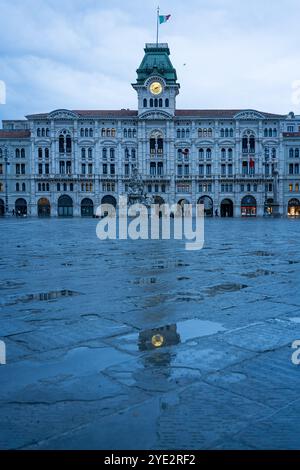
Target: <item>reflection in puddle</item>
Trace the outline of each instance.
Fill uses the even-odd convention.
[[[172,324],[174,325],[169,325],[153,329],[145,330],[139,333],[138,346],[141,351],[157,349],[158,348],[179,344],[180,340],[180,336],[177,332],[177,328],[176,324]]]
[[[224,283],[226,284],[222,284],[207,288],[206,291],[209,296],[213,296],[224,293],[228,292],[232,292],[239,291],[248,287],[248,286],[244,284],[230,283]]]
[[[59,298],[80,295],[80,293],[78,292],[73,291],[69,290],[62,290],[58,291],[52,291],[45,293],[30,294],[23,297],[17,299],[11,302],[4,304],[8,306],[13,305],[15,305],[19,303],[26,303],[34,301],[46,301],[55,300]]]
[[[249,278],[255,278],[261,276],[275,275],[274,274],[276,273],[273,271],[266,270],[260,269],[258,269],[254,272],[243,273],[242,276]]]
[[[159,349],[164,347],[177,345],[181,342],[185,342],[197,338],[213,335],[219,332],[225,331],[225,329],[220,323],[196,319],[192,319],[179,322],[178,323],[151,329],[145,330],[139,333],[138,340],[138,347],[140,351]],[[131,339],[133,340],[135,335],[130,335]]]

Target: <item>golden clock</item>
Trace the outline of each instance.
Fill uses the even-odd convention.
[[[151,83],[150,88],[150,92],[154,95],[159,95],[162,91],[163,89],[161,84],[162,83],[158,82],[155,81]]]

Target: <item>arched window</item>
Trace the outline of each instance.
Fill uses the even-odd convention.
[[[115,157],[115,149],[114,148],[110,148],[110,159],[114,159]]]
[[[123,134],[124,138],[127,138],[127,131],[126,127],[123,131]]]
[[[49,128],[46,128],[46,135],[48,138],[49,134]]]
[[[299,148],[295,149],[295,157],[298,158],[299,158]]]
[[[72,146],[71,143],[71,137],[72,136],[68,135],[66,137],[66,151],[67,153],[71,153]]]
[[[186,138],[189,138],[190,133],[189,129],[186,129]]]
[[[73,191],[74,190],[74,186],[73,183],[70,183],[70,191]]]
[[[50,190],[50,186],[48,182],[46,185],[46,190],[49,191]]]
[[[264,137],[268,137],[268,130],[266,127],[264,130]]]
[[[177,138],[180,138],[181,133],[180,135],[180,129],[177,129]]]
[[[45,183],[42,183],[42,191],[45,191]]]
[[[84,130],[82,127],[80,130],[80,136],[83,137],[84,137]]]
[[[93,130],[91,127],[89,130],[89,136],[92,137],[93,137]]]
[[[209,147],[206,151],[206,157],[209,161],[211,158],[212,153],[210,148]]]
[[[227,127],[225,130],[225,137],[228,137],[229,136],[229,132]]]
[[[131,150],[131,158],[134,159],[136,158],[136,150],[137,149],[133,148]]]
[[[233,151],[230,147],[228,150],[228,159],[231,160],[232,160],[233,152]]]
[[[143,100],[143,107],[146,108],[147,106],[147,100],[145,97]]]
[[[66,191],[67,191],[67,184],[65,183],[63,183],[63,190]]]
[[[233,137],[233,130],[234,129],[230,128],[230,137]]]
[[[101,135],[103,138],[106,134],[105,128],[102,128],[101,131]]]
[[[291,148],[289,150],[289,157],[292,158],[294,157],[294,150],[295,149]]]
[[[64,137],[65,136],[61,135],[59,137],[59,151],[60,153],[64,153]]]
[[[88,128],[85,128],[84,134],[85,132],[85,137],[88,137],[88,131],[89,133]]]
[[[154,107],[158,107],[158,100],[156,97],[154,100]]]
[[[223,136],[224,138],[224,129],[222,128],[220,132],[222,138]]]
[[[222,147],[221,153],[221,157],[222,159],[226,159],[226,150],[223,148]]]
[[[159,98],[159,107],[162,107],[163,106],[163,102],[162,98]]]
[[[153,100],[151,97],[150,102],[150,107],[153,107]]]
[[[204,158],[204,152],[203,148],[200,148],[199,151],[199,159],[203,160]]]
[[[45,158],[48,159],[49,159],[49,148],[45,148]]]
[[[125,159],[129,159],[129,150],[126,146],[125,151]]]
[[[269,156],[269,154],[270,152],[268,147],[265,147],[264,153],[265,155],[265,159],[268,160]]]
[[[60,191],[60,183],[57,183],[57,191]]]
[[[250,146],[250,152],[255,152],[255,139],[254,135],[251,135],[249,140]]]
[[[207,137],[207,130],[205,127],[203,130],[203,137]]]
[[[133,138],[137,138],[136,137],[137,132],[136,129],[133,129]]]
[[[108,149],[104,148],[102,150],[102,158],[105,160],[107,157],[107,150]]]
[[[128,129],[128,138],[132,138],[132,130],[130,129]]]
[[[38,183],[38,191],[41,192],[42,188],[41,183]]]
[[[112,128],[111,131],[111,136],[114,137],[115,137],[116,133],[116,129],[114,128]]]
[[[81,148],[81,158],[84,159],[85,159],[86,155],[86,149],[85,148]]]
[[[15,154],[16,158],[19,158],[20,156],[20,151],[18,148],[15,150]]]
[[[273,130],[273,137],[277,137],[277,130],[275,127]]]
[[[40,137],[41,133],[40,128],[37,128],[37,136]]]
[[[167,107],[168,109],[169,105],[169,100],[167,97],[165,100],[165,107]]]
[[[42,128],[42,135],[44,138],[45,134],[45,128]]]
[[[185,131],[183,128],[181,131],[181,138],[185,138]]]
[[[25,192],[26,190],[26,186],[24,182],[22,184],[22,191]]]
[[[276,157],[276,149],[274,148],[272,148],[272,158],[275,159]]]
[[[272,130],[270,127],[269,132],[269,137],[272,137]]]
[[[212,130],[210,127],[208,130],[208,137],[212,137]]]
[[[92,148],[88,148],[88,158],[91,159],[92,159]]]
[[[19,192],[19,183],[16,183],[16,191]]]
[[[23,147],[21,150],[21,158],[25,158],[25,150]]]

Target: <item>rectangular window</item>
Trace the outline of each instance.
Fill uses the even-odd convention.
[[[241,184],[240,187],[240,191],[243,192],[244,192],[244,184]]]
[[[65,163],[64,161],[60,161],[59,166],[60,174],[64,174],[65,172]]]
[[[226,175],[226,166],[227,165],[223,164],[221,166],[221,175],[224,176]]]
[[[40,164],[38,164],[38,174],[41,175],[43,174],[43,166],[40,162]]]
[[[150,175],[155,176],[156,174],[156,164],[152,162],[151,164],[150,162]]]
[[[104,176],[105,175],[107,175],[107,165],[105,162],[102,166]]]
[[[152,185],[148,185],[148,193],[151,193],[152,191]]]
[[[20,173],[20,164],[16,164],[16,175],[19,175]]]
[[[293,164],[289,164],[289,174],[292,174],[290,175],[294,174],[294,165]]]
[[[178,176],[182,176],[182,165],[178,165],[177,168],[177,172]]]
[[[21,174],[24,175],[25,175],[25,164],[21,164]]]
[[[49,172],[49,164],[47,164],[49,163],[45,164],[45,174],[47,174],[48,176]]]
[[[115,175],[115,164],[110,164],[110,173],[111,175]]]
[[[211,165],[206,165],[206,176],[211,176]]]
[[[92,164],[88,164],[88,174],[91,175],[92,175],[93,171],[93,165]]]
[[[189,165],[184,165],[184,175],[187,176],[189,175]]]
[[[83,163],[81,166],[81,171],[82,175],[85,175],[86,173],[86,164]]]
[[[289,184],[289,191],[292,192],[293,192],[293,184]]]
[[[298,192],[299,192],[299,183],[296,183],[295,186],[295,191]]]
[[[199,165],[199,175],[202,176],[204,175],[204,165]]]
[[[163,163],[161,162],[159,162],[157,166],[158,174],[159,175],[163,175]]]
[[[233,166],[234,165],[230,164],[228,166],[228,175],[231,176],[233,175]]]
[[[125,164],[124,168],[125,172],[125,176],[129,176],[129,164]]]

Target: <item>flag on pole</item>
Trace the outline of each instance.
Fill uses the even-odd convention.
[[[171,15],[170,14],[168,15],[159,15],[159,23],[161,24],[166,22],[170,19]]]

